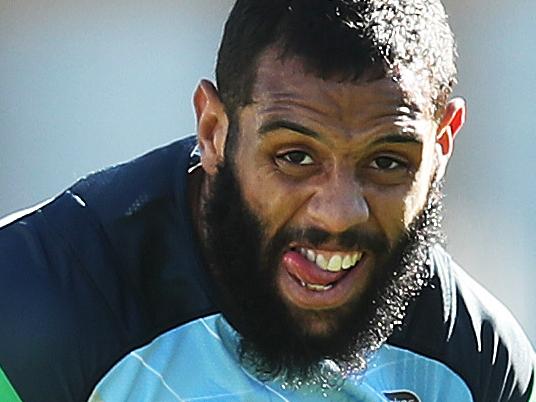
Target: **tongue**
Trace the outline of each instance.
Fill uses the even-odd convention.
[[[314,263],[307,259],[299,253],[294,251],[288,251],[283,256],[283,263],[288,272],[293,276],[296,277],[306,283],[311,284],[316,284],[326,286],[338,280],[348,272],[343,271],[337,272],[331,272],[323,270]]]

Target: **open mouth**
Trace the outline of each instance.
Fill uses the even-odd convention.
[[[345,251],[331,251],[314,249],[303,247],[291,247],[290,251],[300,256],[293,255],[294,263],[290,265],[289,273],[301,286],[310,290],[318,292],[323,292],[332,289],[348,272],[356,267],[364,256],[364,252],[359,250]]]
[[[305,309],[321,310],[335,308],[344,304],[360,292],[366,285],[368,275],[366,270],[362,269],[368,259],[366,251],[357,249],[351,250],[313,248],[307,245],[299,244],[292,244],[282,256],[282,264],[278,282],[282,295],[292,304]]]

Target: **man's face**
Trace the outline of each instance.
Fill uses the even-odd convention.
[[[272,53],[266,53],[260,62],[256,84],[253,91],[253,102],[242,110],[239,121],[240,132],[234,157],[240,187],[248,206],[264,225],[264,241],[268,241],[284,228],[319,229],[334,237],[354,229],[385,239],[390,247],[394,247],[401,235],[424,206],[433,172],[434,163],[435,125],[422,115],[409,113],[399,88],[394,81],[387,79],[360,84],[326,81],[303,72],[303,67],[297,59],[280,63]],[[384,256],[364,245],[355,244],[351,247],[333,241],[317,244],[296,240],[289,243],[276,269],[278,292],[288,307],[302,317],[304,326],[314,334],[329,331],[330,323],[318,319],[318,314],[312,314],[309,321],[307,312],[321,312],[340,308],[359,297],[367,288],[374,271]]]
[[[337,342],[344,336],[347,344],[356,331],[365,330],[378,293],[385,291],[408,242],[408,229],[425,207],[435,167],[435,124],[421,112],[408,109],[398,83],[388,78],[362,83],[327,81],[305,72],[300,60],[291,59],[281,62],[271,50],[261,57],[252,96],[253,102],[238,112],[238,129],[227,148],[225,164],[213,192],[206,223],[212,233],[207,254],[218,255],[211,263],[223,285],[229,304],[242,304],[230,308],[236,324],[244,320],[240,315],[263,314],[239,329],[243,335],[264,333],[308,340],[310,349],[324,350],[324,354],[337,353]],[[225,204],[230,211],[231,219],[220,211]],[[286,343],[290,339],[272,339],[275,344]],[[279,324],[291,329],[272,329]]]

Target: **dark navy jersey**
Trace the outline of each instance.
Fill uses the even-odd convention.
[[[12,386],[24,402],[43,401],[85,401],[96,385],[110,369],[133,351],[160,335],[169,340],[169,334],[194,328],[197,322],[216,327],[219,310],[212,296],[210,281],[202,267],[199,246],[193,227],[188,205],[187,180],[188,170],[195,161],[193,137],[188,137],[129,162],[88,176],[51,201],[3,225],[0,232],[0,366]],[[432,282],[410,306],[403,324],[388,341],[386,354],[377,358],[399,360],[408,353],[441,366],[454,374],[467,389],[474,401],[529,401],[534,381],[535,355],[529,341],[509,312],[456,265],[442,248],[429,250],[435,267]],[[416,389],[383,389],[386,400],[402,400],[419,396]],[[431,384],[442,380],[431,370],[421,372],[420,381]],[[444,399],[449,400],[448,387],[443,387]],[[179,349],[181,342],[172,344]]]

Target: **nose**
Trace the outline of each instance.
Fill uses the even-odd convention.
[[[352,227],[366,222],[369,218],[370,213],[368,204],[364,196],[362,187],[355,178],[355,172],[334,172],[320,185],[316,189],[315,193],[309,200],[307,209],[308,215],[312,225],[333,234],[341,233]]]

